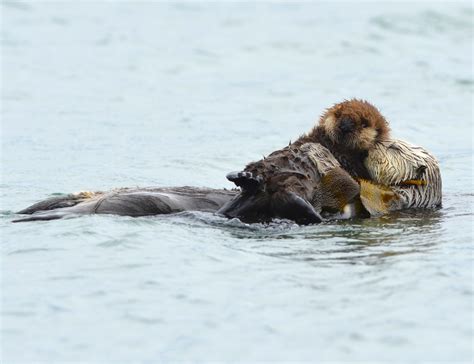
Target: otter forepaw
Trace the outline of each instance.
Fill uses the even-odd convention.
[[[230,181],[234,183],[239,187],[246,191],[253,191],[257,190],[260,186],[262,182],[262,178],[259,176],[254,176],[251,172],[243,171],[238,172],[232,172],[227,174],[226,178]]]

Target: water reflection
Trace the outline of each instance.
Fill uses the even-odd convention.
[[[246,224],[236,219],[230,220],[209,213],[195,212],[187,212],[174,215],[152,218],[167,224],[178,225],[187,230],[206,229],[219,230],[226,236],[222,244],[230,249],[251,254],[258,254],[275,258],[314,263],[319,265],[336,263],[359,264],[378,264],[402,255],[430,252],[442,241],[442,223],[448,216],[444,210],[424,211],[411,210],[398,212],[378,218],[335,221],[309,226],[300,226],[290,221],[281,220],[266,224]]]

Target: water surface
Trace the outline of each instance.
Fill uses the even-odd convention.
[[[470,3],[303,3],[260,4],[83,2],[79,4],[3,1],[2,6],[2,59],[1,304],[1,355],[4,362],[214,361],[441,361],[472,361],[473,316],[472,285],[473,196],[472,161],[472,32],[473,12]],[[345,98],[362,97],[376,104],[391,123],[393,135],[426,147],[438,157],[443,173],[444,209],[427,213],[399,213],[384,217],[302,227],[286,222],[250,226],[201,212],[142,218],[90,216],[57,221],[11,224],[15,211],[55,193],[137,186],[194,186],[231,187],[223,176],[280,147],[309,129],[326,107]]]

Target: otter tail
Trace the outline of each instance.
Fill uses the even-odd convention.
[[[83,192],[51,197],[47,199],[34,204],[28,207],[17,212],[19,214],[31,214],[42,211],[48,211],[63,208],[72,207],[82,202],[103,194],[102,192],[97,192],[83,191]]]
[[[46,221],[60,219],[64,217],[69,214],[64,212],[46,211],[42,212],[38,212],[34,213],[29,216],[20,218],[18,219],[12,220],[13,223],[21,222],[40,221]]]

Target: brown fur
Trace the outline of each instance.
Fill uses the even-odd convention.
[[[294,146],[288,146],[272,153],[267,157],[259,161],[248,164],[243,172],[231,173],[228,178],[242,188],[241,194],[220,209],[219,213],[229,217],[237,217],[245,222],[262,222],[269,221],[274,218],[284,218],[293,220],[301,224],[313,223],[321,221],[319,213],[342,213],[346,205],[355,201],[359,193],[359,185],[344,169],[340,168],[331,153],[319,144],[307,144],[298,148]],[[319,154],[310,153],[312,147],[313,153],[317,150]],[[314,158],[329,159],[319,161]],[[258,176],[259,182],[254,178]]]
[[[342,212],[347,204],[353,202],[354,198],[359,194],[360,190],[358,183],[348,175],[346,171],[339,167],[337,167],[321,177],[321,187],[313,200],[313,205],[320,205],[321,209],[330,212]]]
[[[243,172],[244,176],[232,172],[228,178],[242,188],[242,193],[223,207],[219,212],[230,217],[238,217],[246,222],[266,221],[274,217],[289,218],[301,223],[308,223],[306,210],[301,201],[310,203],[316,215],[321,212],[342,212],[345,206],[359,199],[359,185],[351,176],[369,179],[369,175],[364,163],[367,154],[374,144],[388,136],[389,130],[386,120],[374,106],[365,101],[353,99],[335,105],[327,110],[321,117],[319,123],[307,134],[300,137],[297,141],[282,149],[276,151],[260,161],[248,164]],[[311,157],[304,152],[306,143],[318,144],[328,149],[327,153],[335,157],[341,166],[335,167],[325,172]],[[302,200],[295,203],[296,196]],[[328,158],[317,156],[322,161]]]
[[[352,176],[364,178],[370,178],[366,169],[363,163],[368,151],[378,142],[385,139],[389,136],[390,130],[387,122],[376,107],[364,100],[350,99],[334,105],[326,110],[320,118],[319,123],[307,134],[299,138],[294,144],[301,145],[307,142],[315,142],[320,143],[330,150],[341,164]]]
[[[346,100],[331,107],[321,116],[319,124],[322,126],[325,133],[334,144],[344,144],[346,148],[354,150],[368,150],[378,141],[388,137],[390,130],[387,122],[376,107],[366,101],[362,100],[353,99],[351,100]],[[349,122],[354,129],[344,134],[339,127],[343,121]]]

